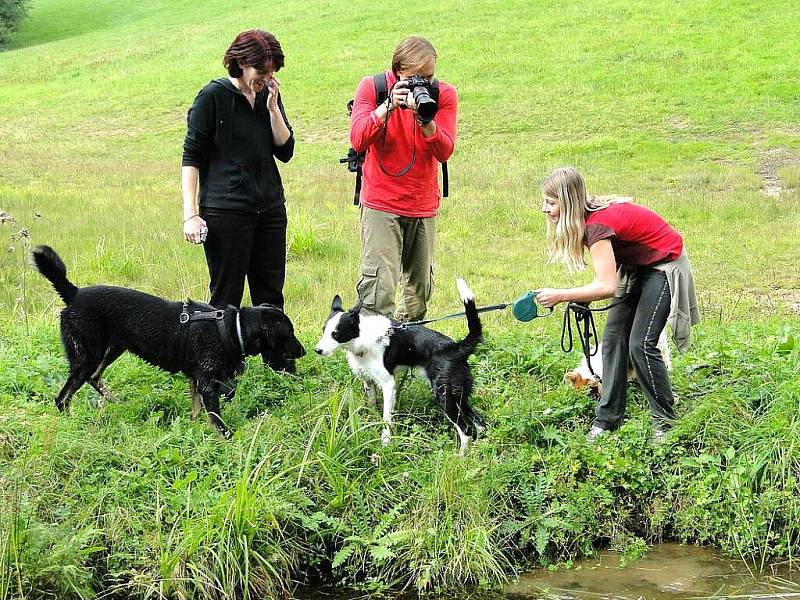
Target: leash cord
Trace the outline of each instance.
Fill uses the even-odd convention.
[[[568,302],[562,326],[561,347],[565,353],[571,352],[574,346],[572,324],[570,317],[570,312],[574,313],[574,319],[575,327],[579,334],[582,352],[584,356],[589,370],[593,377],[599,382],[600,378],[594,371],[591,364],[591,357],[597,355],[599,344],[593,313],[606,311],[624,302],[625,297],[604,307],[593,309],[589,307],[589,303],[579,302]],[[591,350],[592,339],[594,339],[594,348]]]
[[[424,325],[438,321],[452,319],[462,317],[466,315],[465,310],[460,312],[450,314],[440,317],[411,322],[401,323],[390,327],[393,329],[403,329],[412,326]],[[481,313],[505,309],[513,303],[504,302],[498,304],[477,308],[475,312]]]

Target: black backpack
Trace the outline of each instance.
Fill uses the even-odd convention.
[[[348,171],[356,173],[355,189],[353,203],[356,206],[360,204],[360,196],[362,180],[362,168],[365,158],[366,152],[357,152],[353,147],[349,148],[347,157],[339,159],[339,163],[347,163]],[[373,76],[373,81],[376,93],[376,107],[385,102],[388,95],[386,73],[381,73]],[[449,187],[447,162],[441,163],[442,169],[442,177],[443,181],[442,192],[443,197],[448,197],[449,193]],[[437,79],[431,81],[431,96],[438,104],[439,96],[439,83]],[[352,99],[347,103],[348,115],[352,115],[352,109],[354,101]]]

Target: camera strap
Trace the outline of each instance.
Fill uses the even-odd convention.
[[[397,173],[392,173],[386,170],[383,165],[383,154],[390,116],[390,114],[387,114],[378,158],[379,167],[385,175],[393,177],[400,177],[404,175],[414,166],[416,159],[416,126],[412,135],[412,155],[409,163]],[[373,81],[376,93],[376,107],[381,105],[388,97],[388,84],[385,72],[373,76]],[[360,182],[358,178],[361,174],[360,171],[357,177],[356,187],[360,189]]]

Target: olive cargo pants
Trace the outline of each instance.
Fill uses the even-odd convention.
[[[379,314],[402,321],[414,321],[424,318],[433,289],[433,269],[432,265],[436,233],[436,217],[418,218],[401,216],[372,209],[361,205],[361,253],[360,276],[357,286],[358,295],[368,313]],[[395,300],[398,283],[402,286],[400,303],[395,312]]]

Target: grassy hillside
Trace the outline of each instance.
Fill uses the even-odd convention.
[[[456,295],[451,280],[458,271],[472,279],[481,298],[501,297],[563,277],[560,269],[545,271],[537,183],[552,166],[568,163],[583,168],[593,191],[629,193],[661,211],[683,232],[700,277],[702,299],[715,311],[721,292],[741,298],[742,309],[762,302],[759,294],[797,289],[799,279],[795,230],[798,180],[798,78],[796,26],[799,12],[782,2],[589,3],[507,2],[409,4],[390,18],[383,6],[352,8],[348,3],[284,3],[233,9],[226,3],[141,2],[133,10],[124,2],[38,2],[13,51],[0,55],[0,149],[3,161],[0,204],[40,240],[52,241],[86,283],[101,279],[136,285],[172,296],[204,294],[204,269],[201,250],[184,245],[180,234],[178,168],[187,107],[203,83],[222,74],[221,55],[239,29],[258,25],[275,31],[287,51],[287,66],[281,74],[283,95],[299,141],[296,158],[284,168],[294,241],[288,306],[310,313],[312,323],[325,314],[317,293],[352,292],[356,261],[356,211],[347,206],[353,182],[336,160],[347,149],[347,121],[343,107],[361,76],[385,68],[395,42],[410,31],[430,36],[440,51],[438,76],[457,85],[461,102],[459,142],[451,167],[453,196],[443,206],[436,303],[450,307]],[[121,250],[132,264],[119,273],[92,270],[91,257]],[[773,173],[791,191],[778,197],[764,197],[761,174]],[[3,300],[11,303],[17,276],[3,267]],[[41,310],[40,281],[31,308]],[[492,247],[492,261],[473,249]]]
[[[367,3],[171,1],[37,0],[12,49],[0,54],[0,207],[7,215],[0,225],[0,476],[0,597],[175,597],[282,593],[301,580],[432,589],[497,584],[519,568],[571,558],[607,544],[633,554],[662,537],[714,544],[758,563],[798,555],[800,456],[797,451],[800,282],[800,62],[800,7],[784,1],[524,1]],[[341,356],[329,361],[310,356],[299,363],[300,377],[278,377],[253,361],[224,417],[239,430],[232,443],[221,442],[204,422],[190,422],[186,383],[126,356],[107,372],[110,386],[123,401],[96,411],[94,391],[81,390],[69,418],[58,415],[51,401],[67,375],[56,330],[59,301],[47,283],[26,265],[26,252],[33,244],[48,243],[60,251],[76,284],[113,283],[170,297],[207,299],[207,274],[202,251],[181,239],[179,166],[186,112],[201,85],[223,74],[221,55],[238,31],[252,26],[274,31],[288,56],[280,87],[297,139],[296,157],[281,169],[288,196],[290,249],[286,307],[307,347],[314,343],[334,292],[354,301],[358,250],[358,211],[351,206],[353,179],[337,161],[348,147],[345,105],[361,77],[386,68],[395,43],[411,32],[431,38],[439,53],[437,76],[457,86],[460,102],[458,144],[450,164],[451,192],[441,212],[432,316],[457,309],[454,275],[464,275],[483,305],[512,299],[527,289],[587,281],[546,264],[538,183],[551,167],[573,163],[585,173],[591,192],[629,194],[660,212],[685,235],[704,315],[689,353],[676,359],[675,384],[681,421],[667,445],[653,449],[648,440],[649,422],[638,391],[632,390],[630,417],[619,433],[593,449],[582,440],[592,414],[592,401],[564,386],[561,373],[579,359],[559,349],[560,316],[523,325],[502,312],[485,316],[487,341],[474,360],[477,404],[492,424],[465,461],[455,457],[455,440],[418,381],[402,391],[396,444],[380,446],[378,416],[366,409]],[[464,322],[449,321],[438,329],[463,336]]]

